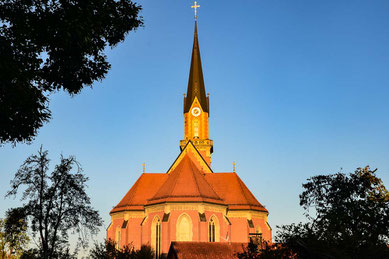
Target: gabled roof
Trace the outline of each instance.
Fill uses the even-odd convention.
[[[175,161],[169,169],[166,174],[154,174],[146,173],[142,174],[132,187],[111,213],[127,210],[144,210],[144,206],[166,202],[206,202],[227,205],[229,210],[252,210],[268,212],[258,201],[235,172],[231,173],[213,173],[211,169],[191,141],[189,141]]]
[[[211,259],[233,259],[238,258],[237,253],[243,253],[247,247],[248,243],[222,242],[182,242],[172,241],[170,247],[168,254],[168,258],[185,259],[200,259],[204,258]]]
[[[122,211],[127,210],[144,210],[144,206],[146,203],[147,199],[151,198],[155,194],[158,189],[165,181],[168,175],[163,173],[143,173],[127,193],[119,203],[112,209],[110,213]]]
[[[197,31],[197,22],[195,22],[195,26],[194,39],[192,53],[190,72],[189,77],[188,84],[187,95],[184,100],[184,113],[188,112],[196,96],[204,112],[209,113],[209,105],[208,98],[206,95],[203,76],[201,61]]]
[[[213,173],[213,172],[209,165],[204,159],[203,157],[194,145],[190,139],[188,142],[182,150],[181,152],[168,170],[167,174],[171,173],[181,161],[185,155],[190,154],[197,162],[197,164],[204,173]]]
[[[228,210],[255,210],[267,212],[266,208],[262,206],[235,172],[231,173],[222,173],[206,174],[205,178],[211,185],[216,192],[224,201],[228,206]]]
[[[167,175],[169,176],[152,198],[148,199],[147,205],[165,202],[207,202],[219,204],[224,204],[223,200],[218,195],[204,177],[205,173],[198,166],[198,162],[194,160],[195,158],[189,153],[184,153],[183,157],[172,171]]]

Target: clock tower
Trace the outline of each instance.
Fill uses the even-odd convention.
[[[211,163],[211,154],[213,151],[213,141],[209,139],[208,121],[209,117],[209,96],[206,95],[203,76],[197,32],[197,21],[195,21],[194,41],[193,45],[191,63],[188,84],[187,93],[184,98],[185,137],[185,139],[180,141],[180,149],[182,150],[190,140],[200,153],[209,166]]]

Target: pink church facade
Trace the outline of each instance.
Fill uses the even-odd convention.
[[[197,32],[197,24],[195,24],[195,33],[187,95],[184,102],[185,128],[185,139],[180,141],[181,152],[166,173],[143,173],[122,199],[110,212],[111,223],[107,230],[107,238],[116,242],[118,246],[133,245],[135,249],[139,249],[142,244],[149,244],[156,251],[157,257],[168,252],[170,245],[172,241],[212,242],[235,242],[246,243],[254,236],[268,241],[272,239],[271,229],[267,221],[268,213],[267,209],[262,206],[235,172],[229,172],[215,173],[211,167],[211,154],[213,150],[213,142],[208,137],[209,100],[205,94]]]

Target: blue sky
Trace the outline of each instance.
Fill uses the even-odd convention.
[[[198,20],[199,39],[206,89],[210,94],[210,138],[214,140],[213,168],[215,172],[232,171],[232,162],[236,161],[237,172],[256,197],[270,211],[269,222],[275,231],[275,226],[304,220],[298,201],[302,183],[311,176],[324,173],[347,172],[366,165],[379,169],[377,173],[389,187],[389,1],[331,0],[289,0],[199,1]],[[145,26],[130,34],[123,43],[106,51],[112,67],[104,81],[95,83],[92,89],[87,88],[73,98],[61,92],[51,95],[52,120],[40,130],[39,135],[31,145],[19,144],[14,148],[9,145],[0,148],[0,196],[4,195],[15,172],[27,157],[38,150],[40,145],[49,150],[53,165],[59,161],[60,154],[76,156],[90,180],[88,189],[94,206],[99,210],[107,228],[110,220],[109,212],[120,200],[140,175],[145,161],[147,172],[165,172],[179,153],[179,141],[184,136],[183,97],[187,87],[194,26],[192,1],[138,1],[143,7]],[[0,198],[0,218],[5,210],[18,204],[17,200]],[[106,232],[103,228],[98,237],[101,241]]]

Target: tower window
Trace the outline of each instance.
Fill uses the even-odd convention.
[[[198,119],[195,119],[194,122],[194,138],[199,138],[199,123]]]

